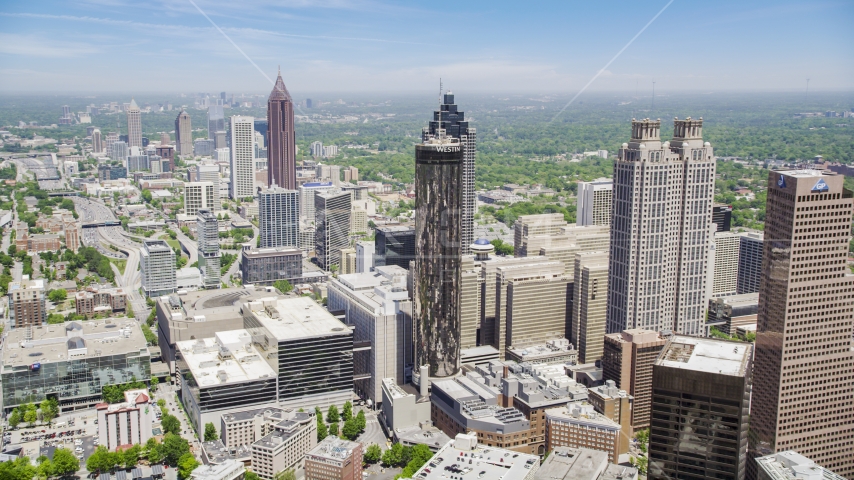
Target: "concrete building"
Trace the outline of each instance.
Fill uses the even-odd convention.
[[[103,153],[105,148],[102,136],[100,129],[95,128],[91,135],[91,141],[92,149],[94,154],[98,154]]]
[[[45,323],[47,317],[45,284],[43,279],[30,280],[28,275],[24,275],[21,281],[10,282],[8,286],[8,309],[10,322],[15,329],[29,326],[40,326]]]
[[[710,269],[712,273],[711,297],[719,297],[737,294],[737,289],[739,274],[739,259],[741,236],[737,233],[729,231],[719,231],[714,234],[712,246],[710,253]]]
[[[127,110],[128,147],[136,147],[143,148],[142,137],[142,131],[140,109],[133,98]]]
[[[578,352],[568,339],[557,339],[548,341],[544,344],[524,347],[515,347],[507,348],[505,358],[510,361],[514,361],[518,363],[539,364],[574,364],[578,363]]]
[[[175,253],[164,240],[144,240],[143,247],[140,251],[140,274],[142,287],[147,297],[156,297],[174,292],[177,287]]]
[[[253,472],[265,480],[274,480],[279,473],[285,470],[298,467],[305,455],[317,446],[317,422],[313,413],[296,412],[288,415],[288,417],[272,426],[272,432],[251,444],[251,460]]]
[[[259,248],[278,247],[298,247],[299,215],[298,192],[295,190],[287,190],[283,188],[274,186],[266,189],[259,190],[257,195],[258,203],[259,233]]]
[[[709,311],[707,323],[708,327],[714,327],[723,332],[729,335],[735,335],[738,328],[752,325],[756,326],[757,320],[759,297],[758,293],[743,294],[717,298],[713,298],[709,300]]]
[[[154,409],[157,408],[147,389],[124,391],[125,402],[115,404],[101,403],[96,406],[98,421],[99,445],[105,446],[108,451],[114,451],[119,447],[128,447],[134,445],[144,445],[152,435],[152,427],[154,419]]]
[[[737,294],[758,293],[761,282],[764,245],[764,234],[761,232],[750,232],[742,234],[740,238],[737,289]]]
[[[624,452],[629,451],[630,442],[633,437],[632,416],[632,405],[633,399],[626,391],[618,388],[613,380],[606,380],[604,385],[597,386],[589,389],[588,394],[588,401],[594,408],[598,412],[617,423],[621,426],[620,441],[619,451]]]
[[[794,450],[846,478],[854,478],[854,449],[851,442],[854,437],[854,403],[850,398],[854,389],[852,335],[854,328],[854,304],[846,299],[852,290],[854,279],[847,266],[848,247],[851,237],[851,219],[854,214],[854,194],[843,186],[844,176],[829,172],[813,170],[780,170],[769,173],[766,230],[769,241],[764,243],[762,282],[760,287],[756,339],[755,372],[752,398],[753,406],[750,422],[753,455],[758,456],[784,450]]]
[[[125,311],[127,306],[127,295],[123,288],[107,288],[87,287],[86,289],[76,292],[74,296],[75,302],[76,314],[91,318],[97,314],[106,315],[108,316],[117,311]]]
[[[394,226],[387,226],[377,227],[375,231],[375,255],[373,266],[397,265],[409,271],[411,261],[415,260],[415,227],[410,225],[396,225]]]
[[[195,267],[184,267],[186,268],[176,269],[175,273],[176,285],[176,291],[183,292],[198,290],[204,287],[203,278],[200,270]]]
[[[24,250],[31,253],[38,253],[50,251],[55,252],[60,250],[62,246],[59,235],[53,234],[34,234],[27,237],[27,248]]]
[[[628,452],[627,448],[623,450],[622,432],[621,425],[595,410],[594,406],[586,402],[581,402],[550,409],[545,412],[547,451],[551,451],[558,447],[585,448],[606,452],[609,462],[615,464],[620,463],[619,456]]]
[[[711,145],[702,139],[702,119],[675,120],[672,140],[663,142],[660,138],[660,120],[632,120],[631,142],[623,144],[615,161],[609,280],[608,285],[608,333],[614,333],[633,328],[673,331],[691,335],[704,334],[709,250],[712,239],[711,209],[713,201],[716,164]]]
[[[362,480],[362,473],[363,447],[361,443],[348,441],[331,436],[325,439],[305,455],[305,480]]]
[[[627,392],[633,399],[631,424],[635,431],[649,426],[651,410],[652,390],[652,372],[653,364],[666,343],[667,340],[656,332],[647,330],[632,329],[618,333],[605,335],[602,362],[602,372],[605,379],[614,381],[616,387]]]
[[[230,136],[231,160],[230,171],[231,175],[230,182],[230,196],[234,199],[247,199],[255,196],[254,161],[254,146],[253,141],[254,117],[233,115],[230,119]]]
[[[184,213],[189,216],[196,216],[201,209],[210,210],[215,210],[219,208],[218,201],[218,193],[214,185],[210,182],[189,182],[184,184]]]
[[[591,225],[610,226],[613,191],[613,180],[605,178],[601,178],[590,182],[578,182],[577,205],[577,225],[582,226]]]
[[[818,465],[813,461],[793,451],[784,451],[755,459],[758,471],[757,480],[846,480],[841,476]]]
[[[523,257],[539,254],[539,248],[529,251],[528,246],[528,238],[537,235],[547,235],[551,236],[560,233],[560,229],[568,224],[562,214],[557,213],[555,214],[525,215],[519,216],[514,224],[514,256],[519,257]]]
[[[351,247],[340,249],[340,274],[352,274],[356,273],[356,249]]]
[[[367,211],[363,208],[354,204],[352,207],[350,225],[350,233],[356,235],[356,234],[363,235],[367,234],[369,232]]]
[[[606,331],[607,290],[608,272],[608,252],[595,251],[576,254],[575,260],[572,310],[571,319],[570,341],[578,348],[580,363],[594,363],[602,358],[603,352],[603,342]]]
[[[402,385],[406,380],[406,368],[412,369],[412,304],[407,287],[407,271],[397,266],[377,267],[374,272],[359,274],[343,274],[329,280],[327,305],[330,311],[344,311],[346,323],[354,328],[354,350],[353,357],[356,381],[355,390],[370,399],[376,404],[382,401],[381,378],[392,378]]]
[[[221,255],[219,247],[219,225],[217,217],[212,210],[206,209],[199,209],[197,213],[196,227],[197,235],[198,257],[198,268],[202,275],[204,288],[209,289],[218,289],[221,285]]]
[[[292,247],[273,247],[269,248],[257,248],[243,249],[241,257],[242,284],[247,285],[271,285],[278,280],[286,280],[291,283],[301,283],[303,276],[302,262],[303,258],[303,253],[300,249]]]
[[[356,273],[367,273],[373,270],[373,266],[375,253],[375,243],[368,241],[360,241],[356,243]]]
[[[329,270],[334,266],[340,266],[340,250],[349,246],[349,233],[352,197],[348,192],[333,191],[315,194],[315,252],[318,263],[324,270]]]
[[[449,473],[457,474],[461,478],[465,478],[460,474],[478,471],[477,475],[485,479],[518,480],[534,480],[540,466],[540,460],[538,456],[494,447],[472,435],[458,434],[438,451],[433,457],[414,474],[413,478],[428,480],[434,480],[445,479]],[[470,461],[477,459],[477,464],[469,468],[466,458]]]
[[[744,478],[746,473],[748,428],[753,352],[753,344],[697,337],[674,335],[668,341],[653,367],[653,383],[652,418],[649,440],[649,475],[656,478]],[[712,412],[711,417],[702,412]]]
[[[335,187],[332,182],[309,182],[300,185],[298,189],[299,193],[299,214],[301,218],[309,219],[313,223],[315,219],[315,202],[314,198],[317,193],[324,193],[332,191]]]
[[[190,477],[191,480],[243,480],[245,473],[245,467],[243,463],[235,460],[227,460],[220,463],[212,464],[202,465],[193,470]]]
[[[381,407],[382,419],[389,431],[399,431],[408,429],[430,421],[431,415],[431,404],[429,395],[422,395],[410,384],[400,384],[393,378],[383,378],[381,382],[382,398]]]
[[[24,328],[11,330],[6,334],[0,367],[0,381],[2,385],[2,410],[7,414],[15,407],[30,402],[39,403],[49,397],[56,398],[62,411],[90,408],[102,402],[103,386],[129,382],[134,378],[142,380],[151,378],[150,352],[138,323],[132,319],[109,319],[105,321],[70,322],[29,329]],[[72,376],[66,372],[75,372]]]
[[[613,464],[609,462],[607,453],[587,448],[556,447],[543,462],[533,480],[638,480],[638,472],[636,468]]]

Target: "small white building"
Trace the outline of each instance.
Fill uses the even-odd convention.
[[[100,445],[105,446],[109,451],[113,451],[120,446],[129,446],[137,444],[145,444],[152,435],[152,424],[155,416],[154,411],[157,407],[153,404],[147,389],[125,391],[125,402],[116,404],[99,403],[96,407],[98,417]]]
[[[187,267],[176,270],[176,289],[179,290],[192,291],[200,289],[203,285],[201,271],[195,267]]]
[[[245,474],[245,468],[243,463],[235,460],[230,459],[220,463],[200,466],[191,472],[191,480],[238,480],[243,478]]]

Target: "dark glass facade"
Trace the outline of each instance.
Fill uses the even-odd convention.
[[[302,278],[302,252],[298,250],[273,250],[269,253],[261,251],[244,251],[242,255],[241,266],[243,284],[254,284],[269,285],[278,280],[294,280]]]
[[[415,227],[409,226],[396,226],[392,227],[379,227],[376,229],[375,244],[375,266],[379,266],[396,265],[408,270],[410,262],[415,259]]]
[[[732,208],[731,206],[724,204],[714,204],[712,210],[712,221],[717,227],[718,232],[731,230]]]
[[[283,400],[344,390],[352,390],[354,370],[353,359],[353,337],[351,331],[350,334],[308,338],[278,342],[279,372],[279,399]]]
[[[461,197],[462,165],[462,148],[458,142],[435,142],[416,145],[416,169],[415,180],[416,202],[416,253],[414,281],[414,296],[417,327],[416,338],[417,365],[428,365],[430,377],[447,377],[457,374],[460,362]]]

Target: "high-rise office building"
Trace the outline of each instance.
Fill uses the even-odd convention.
[[[215,105],[210,105],[208,108],[208,139],[212,140],[216,140],[216,136],[217,132],[223,132],[226,130],[223,106],[220,104]],[[221,148],[218,145],[217,148]]]
[[[143,148],[141,118],[140,109],[133,98],[127,111],[128,144],[129,147],[135,147]]]
[[[702,334],[707,304],[708,260],[711,237],[711,211],[714,193],[715,159],[710,144],[702,141],[702,119],[674,120],[674,133],[671,142],[660,140],[660,120],[632,120],[632,139],[621,147],[614,166],[613,210],[608,289],[608,331],[614,333],[630,328],[641,328],[659,331],[667,330],[696,335]]]
[[[579,353],[579,362],[584,363],[593,363],[602,358],[604,337],[606,332],[606,325],[608,266],[608,252],[598,251],[577,253],[575,258],[571,323],[571,333],[570,340],[576,347]]]
[[[577,207],[577,224],[581,226],[591,225],[610,226],[613,191],[613,180],[606,178],[602,178],[587,182],[578,182]]]
[[[161,132],[160,135],[161,136],[160,141],[161,146],[165,146],[171,143],[171,138],[168,132]]]
[[[732,208],[731,206],[724,204],[713,204],[712,213],[712,221],[716,226],[716,231],[718,232],[731,231]]]
[[[519,216],[514,224],[514,256],[518,257],[522,257],[539,255],[539,248],[528,249],[528,239],[534,236],[549,235],[556,235],[560,233],[562,228],[568,225],[563,215],[559,213],[549,214],[527,215]]]
[[[443,95],[443,102],[433,114],[433,120],[422,131],[422,142],[438,135],[438,129],[444,129],[445,135],[458,139],[463,153],[461,193],[461,244],[460,248],[463,255],[470,255],[470,246],[474,240],[473,235],[474,222],[473,218],[476,211],[475,178],[475,163],[477,147],[476,134],[476,129],[469,126],[469,122],[465,120],[464,112],[458,110],[458,106],[454,102],[454,94],[450,91]]]
[[[764,234],[761,232],[747,232],[740,235],[738,276],[737,285],[737,294],[758,293],[761,279],[762,264],[764,245]]]
[[[257,198],[258,204],[259,230],[259,248],[278,247],[298,247],[299,217],[299,209],[298,192],[294,190],[288,190],[275,186],[265,189],[259,190]]]
[[[174,292],[176,288],[176,262],[175,253],[169,245],[163,240],[144,240],[143,247],[140,251],[140,268],[141,284],[147,298],[157,297]]]
[[[125,162],[128,156],[128,146],[126,142],[122,141],[114,141],[112,145],[110,157],[113,160]]]
[[[210,203],[210,208],[213,210],[218,210],[221,205],[219,192],[221,183],[220,179],[219,166],[214,164],[203,164],[205,163],[196,165],[195,170],[195,176],[190,180],[196,182],[209,182],[213,185],[214,194]],[[227,149],[224,149],[227,156],[230,156]]]
[[[657,332],[646,330],[632,329],[617,333],[605,335],[602,363],[603,379],[614,380],[618,388],[626,391],[633,397],[632,416],[631,423],[635,431],[649,426],[651,413],[652,385],[652,371],[654,363],[667,341]]]
[[[92,145],[93,153],[103,153],[104,149],[104,144],[101,133],[100,129],[95,128],[92,133]]]
[[[315,252],[320,266],[326,270],[330,270],[333,265],[337,267],[340,263],[340,250],[349,246],[349,230],[352,205],[352,198],[349,192],[333,191],[315,195]]]
[[[210,182],[189,182],[184,184],[184,210],[186,215],[196,215],[202,209],[216,209],[218,206],[216,200],[218,196],[214,184]]]
[[[322,142],[318,141],[315,141],[310,144],[310,152],[313,157],[322,157],[323,155],[323,146]]]
[[[415,260],[415,228],[412,226],[396,225],[394,226],[387,226],[377,227],[375,231],[375,256],[373,266],[397,265],[409,271],[410,261]]]
[[[279,71],[275,85],[268,99],[267,112],[268,132],[267,136],[268,170],[268,184],[275,184],[283,188],[292,190],[296,189],[295,140],[293,102]]]
[[[649,478],[697,479],[720,478],[740,480],[745,478],[747,462],[747,444],[753,344],[706,338],[675,335],[670,338],[653,366],[652,420],[649,437]],[[753,403],[754,410],[760,405]]]
[[[735,295],[737,291],[739,260],[741,237],[737,232],[719,230],[713,234],[713,247],[710,252],[710,266],[712,277],[710,297],[721,297]]]
[[[193,155],[193,144],[191,120],[189,115],[183,109],[176,118],[175,123],[176,151],[180,155]]]
[[[244,199],[254,197],[255,191],[253,137],[254,118],[244,116],[231,116],[230,121],[231,147],[231,171],[230,194],[232,199]]]
[[[220,280],[221,256],[219,246],[218,225],[218,221],[216,216],[211,209],[204,208],[198,210],[197,217],[198,266],[202,274],[204,287],[207,289],[213,289],[220,288],[221,284]]]
[[[335,189],[334,185],[330,182],[309,182],[299,186],[299,211],[300,217],[304,218],[312,222],[314,222],[315,215],[314,198],[317,193],[323,193],[331,191]]]
[[[759,457],[777,451],[794,450],[846,478],[854,478],[854,374],[854,350],[851,345],[854,328],[854,302],[850,301],[854,278],[848,271],[847,260],[854,206],[854,194],[843,187],[844,176],[830,172],[814,170],[780,170],[769,174],[765,229],[764,257],[757,323],[755,367],[751,417],[751,454]]]
[[[448,377],[456,374],[460,365],[460,321],[461,229],[463,165],[464,146],[457,137],[444,136],[444,130],[439,130],[436,136],[416,145],[415,186],[416,197],[415,222],[416,250],[413,299],[415,304],[416,328],[416,361],[419,366],[428,365],[430,377]]]
[[[113,143],[119,141],[119,136],[117,132],[110,132],[105,136],[104,145],[104,149],[105,153],[108,157],[112,158],[112,147]]]

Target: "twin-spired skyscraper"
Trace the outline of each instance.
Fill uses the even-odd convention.
[[[673,140],[662,142],[660,138],[660,120],[633,120],[631,142],[623,143],[614,167],[611,233],[611,249],[609,265],[607,331],[613,334],[632,327],[660,331],[668,330],[690,335],[705,335],[706,292],[708,260],[711,238],[711,220],[716,162],[710,144],[702,140],[702,120],[674,119]]]

